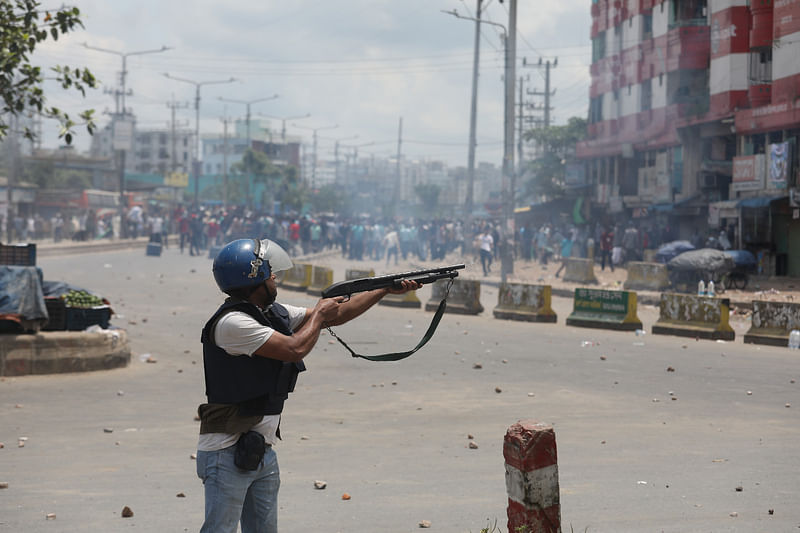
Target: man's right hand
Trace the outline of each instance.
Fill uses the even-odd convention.
[[[314,308],[314,312],[319,314],[323,321],[324,322],[328,322],[337,316],[340,304],[344,301],[344,297],[335,297],[333,298],[324,298],[319,300]]]

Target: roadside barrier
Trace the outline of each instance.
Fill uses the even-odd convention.
[[[566,324],[572,326],[629,331],[642,329],[642,323],[637,314],[637,296],[635,292],[627,291],[614,291],[597,289],[580,288],[575,289],[573,311],[567,319]]]
[[[480,302],[480,282],[476,280],[466,280],[459,278],[454,278],[447,301],[446,313],[473,315],[481,313],[484,309]],[[451,280],[445,279],[436,281],[432,285],[432,293],[431,298],[426,304],[425,311],[436,311],[444,295],[448,284]]]
[[[306,290],[307,294],[315,296],[321,296],[322,291],[333,283],[333,270],[327,267],[313,266],[312,267],[310,284]]]
[[[598,282],[594,273],[594,263],[593,259],[575,258],[564,258],[565,266],[565,272],[563,278],[564,281],[588,284],[596,284]]]
[[[752,326],[745,335],[743,341],[747,343],[763,344],[777,346],[788,346],[789,335],[792,330],[800,329],[800,303],[761,301],[753,301]]]
[[[660,316],[652,328],[652,333],[717,340],[734,340],[735,332],[729,324],[730,300],[726,298],[718,298],[685,294],[667,293],[662,293],[660,303]]]
[[[286,288],[293,290],[305,291],[311,284],[312,266],[311,264],[303,263],[294,263],[291,269],[286,270],[280,282],[280,286]]]
[[[498,295],[498,305],[493,309],[494,318],[536,322],[544,322],[553,323],[557,322],[557,316],[551,307],[552,297],[552,287],[548,285],[534,285],[518,283],[503,283],[500,287]]]
[[[508,498],[507,514],[508,518],[507,530],[511,532],[524,531],[543,533],[561,533],[560,500],[556,440],[553,426],[530,420],[524,420],[512,425],[505,434],[503,452],[505,463],[505,475]]]
[[[42,332],[32,335],[3,335],[0,344],[0,376],[11,376],[34,375],[102,370],[124,367],[130,363],[131,354],[127,331],[120,329],[100,332],[76,332],[64,331]]]
[[[623,286],[624,290],[646,290],[661,291],[668,288],[670,285],[666,264],[649,262],[629,262],[627,268],[627,278]]]

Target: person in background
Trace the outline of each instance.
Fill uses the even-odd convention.
[[[480,255],[484,276],[487,276],[491,271],[491,265],[493,257],[494,239],[491,233],[491,228],[487,225],[483,232],[479,237],[480,243]]]

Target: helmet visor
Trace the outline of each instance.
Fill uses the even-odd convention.
[[[291,269],[293,264],[288,254],[284,249],[274,242],[268,239],[262,239],[260,243],[258,256],[269,263],[271,273],[275,273]]]

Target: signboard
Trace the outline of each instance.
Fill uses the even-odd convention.
[[[764,188],[765,176],[766,172],[765,163],[766,159],[764,154],[747,156],[738,156],[733,158],[733,173],[731,187],[731,191],[739,191],[760,190]]]
[[[172,172],[164,176],[164,185],[169,187],[184,188],[188,187],[188,173],[182,172]]]
[[[113,129],[112,134],[113,142],[112,146],[114,150],[132,151],[133,146],[134,123],[132,120],[122,119],[118,119],[113,122]]]
[[[574,311],[578,312],[601,313],[610,313],[627,315],[629,311],[629,293],[624,291],[616,291],[596,290],[579,288],[575,289],[574,298]]]
[[[787,187],[791,162],[790,151],[791,153],[791,146],[789,142],[769,144],[769,187],[775,189],[786,189]]]
[[[565,182],[568,187],[578,187],[586,184],[586,173],[584,164],[578,163],[568,163],[565,168]]]

